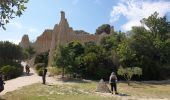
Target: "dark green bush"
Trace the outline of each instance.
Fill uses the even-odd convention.
[[[45,66],[45,64],[43,63],[37,63],[35,66],[35,68],[37,71]]]
[[[15,66],[7,65],[5,67],[4,65],[1,69],[2,74],[3,73],[5,80],[12,79],[12,78],[16,78],[18,76],[22,75],[23,71],[23,67],[19,66]]]
[[[42,76],[43,74],[43,68],[40,68],[37,72],[39,76]]]
[[[44,63],[46,67],[48,63],[48,56],[49,52],[43,52],[45,53],[38,54],[35,59],[35,62],[33,63],[37,64],[40,63]]]
[[[44,69],[45,65],[44,63],[38,63],[35,65],[35,69],[38,75],[41,76],[42,76],[43,72],[43,67]]]

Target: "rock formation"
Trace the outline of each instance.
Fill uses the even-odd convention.
[[[107,85],[104,81],[105,80],[101,79],[97,86],[95,91],[98,92],[107,93],[111,93],[111,92]]]
[[[45,52],[49,50],[50,50],[52,37],[52,30],[45,30],[41,36],[39,36],[33,45],[33,46],[38,54],[39,53]]]
[[[84,31],[81,30],[77,31],[79,30],[74,31],[69,25],[67,19],[65,18],[65,14],[62,10],[61,13],[61,19],[58,25],[57,23],[52,30],[45,30],[43,34],[37,38],[36,42],[31,45],[35,48],[35,49],[37,53],[40,53],[45,52],[49,50],[49,64],[50,66],[52,59],[53,61],[53,56],[55,49],[60,45],[64,45],[62,44],[68,43],[74,40],[78,41],[82,43],[91,41],[94,42],[99,43],[102,37],[106,36],[107,35],[109,34],[103,34],[105,33],[98,35],[96,35],[90,34]],[[21,43],[22,44],[21,47],[23,47],[22,45],[26,45],[22,43],[22,40]]]
[[[25,49],[29,47],[30,45],[30,43],[28,35],[24,35],[22,38],[21,42],[19,44],[21,47]]]

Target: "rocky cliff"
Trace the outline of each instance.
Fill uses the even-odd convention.
[[[30,43],[28,35],[24,35],[22,38],[21,42],[19,44],[21,47],[25,49],[29,47],[30,45]]]
[[[56,24],[53,29],[45,30],[42,35],[38,37],[36,41],[32,45],[35,49],[37,53],[41,53],[44,52],[49,51],[49,64],[47,65],[51,65],[51,63],[53,59],[54,52],[57,47],[59,47],[59,45],[64,45],[62,44],[68,43],[74,40],[78,41],[82,43],[91,41],[94,42],[99,43],[102,37],[106,36],[109,34],[104,34],[96,35],[90,34],[82,30],[77,31],[79,30],[74,31],[69,25],[67,19],[65,18],[65,14],[62,10],[61,13],[61,19],[59,23],[60,24]],[[20,46],[23,47],[27,46],[28,43],[23,42],[23,39],[21,42],[22,45]]]

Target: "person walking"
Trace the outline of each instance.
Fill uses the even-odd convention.
[[[26,74],[29,74],[30,70],[30,66],[29,68],[28,63],[25,68],[26,70]]]
[[[42,78],[43,82],[44,85],[46,82],[46,80],[47,68],[44,67],[43,72]]]
[[[113,87],[116,95],[117,93],[118,95],[117,88],[117,78],[114,72],[112,72],[110,76],[109,81],[111,87],[111,91],[113,95]]]

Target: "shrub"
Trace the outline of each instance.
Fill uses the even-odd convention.
[[[37,71],[45,66],[45,64],[43,63],[37,63],[35,66],[36,71]]]
[[[48,63],[48,56],[49,52],[43,52],[45,53],[38,54],[35,59],[35,62],[33,63],[37,64],[40,63],[44,63],[46,67]]]
[[[39,68],[41,69],[37,70],[38,75],[41,76],[43,75],[43,68]]]
[[[12,79],[13,78],[17,78],[15,77],[19,76],[23,74],[23,66],[22,68],[21,64],[15,63],[12,64],[14,65],[8,65],[4,66],[0,69],[1,71],[4,75],[5,80]]]
[[[50,67],[48,68],[49,76],[53,76],[58,75],[62,73],[62,70],[60,68],[54,67]]]
[[[35,69],[38,75],[41,76],[43,75],[43,69],[45,65],[44,63],[38,63],[35,65]]]

